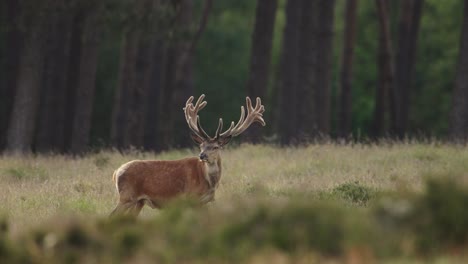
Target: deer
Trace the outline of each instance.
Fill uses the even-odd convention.
[[[256,97],[256,104],[254,108],[250,98],[246,97],[247,114],[241,105],[241,114],[238,123],[231,122],[230,127],[223,133],[223,121],[220,117],[214,137],[210,137],[201,126],[198,113],[208,104],[203,93],[193,106],[194,97],[192,96],[188,99],[183,109],[192,140],[199,145],[200,151],[198,156],[175,160],[134,160],[121,165],[113,174],[113,179],[119,196],[119,200],[117,205],[110,215],[129,215],[137,217],[145,204],[154,209],[160,209],[166,204],[177,197],[184,196],[192,197],[201,205],[214,201],[215,197],[215,192],[219,184],[222,172],[222,167],[220,151],[232,138],[241,134],[255,122],[266,125],[263,115],[265,109],[260,98]]]

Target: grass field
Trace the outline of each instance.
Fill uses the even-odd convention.
[[[468,258],[468,192],[464,186],[468,185],[468,148],[437,143],[394,143],[343,145],[329,143],[290,148],[244,145],[223,150],[223,173],[215,202],[201,208],[174,205],[166,210],[160,211],[145,208],[139,220],[121,219],[107,220],[107,216],[116,205],[117,195],[111,174],[121,164],[134,159],[176,159],[197,154],[197,150],[185,150],[171,151],[157,155],[137,152],[122,154],[110,150],[77,158],[59,155],[19,157],[0,156],[0,216],[0,261],[20,262],[34,259],[40,263],[58,262],[101,263],[128,262],[143,263],[166,262],[201,263],[238,262],[261,263],[314,263],[329,262],[370,263],[381,262],[396,263],[461,263]]]

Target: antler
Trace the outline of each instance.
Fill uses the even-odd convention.
[[[198,112],[206,106],[207,102],[203,100],[205,96],[203,93],[198,99],[194,106],[192,103],[194,99],[193,95],[187,100],[186,105],[183,109],[185,113],[185,117],[188,125],[192,132],[197,136],[202,139],[208,139],[209,137],[205,131],[203,129],[200,124],[200,119],[198,115]]]
[[[251,124],[255,122],[259,122],[263,126],[267,125],[263,119],[263,113],[265,109],[261,102],[261,100],[258,96],[256,99],[256,103],[255,108],[252,107],[252,103],[250,98],[246,96],[247,116],[245,113],[244,106],[241,106],[241,113],[240,118],[237,124],[231,122],[229,129],[224,132],[220,134],[219,133],[222,127],[222,119],[220,119],[220,123],[217,130],[216,134],[216,138],[223,137],[237,136],[244,132]]]
[[[229,137],[237,136],[244,132],[252,123],[259,122],[263,126],[267,125],[263,119],[264,106],[261,103],[261,99],[257,97],[255,108],[252,105],[251,98],[247,97],[246,98],[247,115],[243,106],[241,106],[241,115],[239,120],[236,125],[233,121],[226,132],[221,133],[223,126],[223,122],[222,118],[219,119],[219,123],[214,138],[208,136],[201,126],[198,112],[206,106],[207,102],[203,100],[206,95],[202,94],[194,105],[192,104],[194,97],[192,96],[187,100],[186,105],[183,109],[185,113],[185,117],[188,125],[192,132],[198,137],[204,140],[212,139],[211,140]]]

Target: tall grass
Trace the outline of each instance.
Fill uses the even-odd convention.
[[[312,260],[321,262],[323,253],[332,259],[339,254],[371,259],[373,255],[414,256],[412,247],[444,247],[429,242],[435,239],[441,240],[446,231],[439,221],[448,221],[448,225],[461,225],[448,241],[454,249],[465,242],[463,224],[456,221],[458,212],[448,220],[441,220],[433,214],[434,203],[423,200],[425,187],[427,180],[454,180],[459,185],[468,184],[468,150],[463,147],[433,143],[367,144],[345,145],[326,143],[297,147],[283,148],[265,145],[242,145],[223,150],[223,173],[215,202],[201,209],[157,211],[145,208],[139,221],[125,224],[114,222],[107,227],[100,225],[116,204],[117,196],[112,179],[112,172],[125,162],[135,159],[176,159],[197,154],[197,150],[179,150],[158,154],[134,152],[125,155],[112,151],[104,151],[79,158],[57,155],[45,155],[20,157],[6,156],[0,157],[0,214],[5,216],[8,235],[16,241],[28,234],[46,244],[67,241],[80,244],[81,238],[98,244],[97,249],[122,250],[122,255],[112,256],[121,259],[127,254],[134,259],[156,258],[162,262],[180,261],[185,262],[195,259],[210,259],[216,263],[219,259],[244,260],[248,259],[254,262],[269,262],[268,255],[294,262]],[[389,232],[388,240],[373,246],[355,246],[360,244],[371,245],[371,239],[362,237],[380,234],[371,222],[381,219],[384,227],[393,230],[407,220],[407,207],[416,208],[434,222],[414,220],[426,236],[413,239],[394,238]],[[143,230],[133,226],[158,230],[160,237],[175,241],[160,240],[148,237]],[[151,243],[164,252],[153,249],[132,251],[132,247],[141,248],[143,243]],[[467,208],[463,202],[454,202],[454,211],[461,212]],[[450,195],[452,189],[429,188],[433,191]],[[103,262],[113,262],[110,254],[101,256]],[[119,225],[126,226],[120,234],[113,234]],[[180,240],[187,240],[196,244],[183,246]],[[79,258],[71,253],[59,259]],[[293,259],[283,253],[296,251]],[[192,257],[192,259],[178,258],[180,254]],[[196,235],[202,231],[207,235],[200,238]],[[122,245],[111,245],[116,238]],[[46,236],[56,229],[55,237]],[[435,226],[436,232],[425,232]],[[403,236],[404,228],[396,232]],[[34,236],[34,230],[43,230]],[[74,217],[85,225],[77,224]],[[458,197],[465,197],[462,190]],[[408,206],[407,198],[412,201]]]

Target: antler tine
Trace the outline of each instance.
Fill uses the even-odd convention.
[[[261,99],[262,98],[258,97],[256,99],[256,105],[254,111],[259,113],[259,119],[258,117],[257,122],[260,122],[262,126],[266,126],[266,123],[263,118],[263,113],[265,110],[264,104],[263,106],[261,103]]]
[[[231,127],[226,131],[219,136],[223,137],[232,136],[236,136],[244,132],[251,124],[255,122],[259,122],[263,126],[267,125],[263,119],[264,106],[261,103],[261,99],[257,96],[255,108],[252,105],[252,103],[249,97],[246,97],[247,114],[246,115],[243,105],[241,108],[241,115],[238,123],[234,127],[234,122],[231,123]]]
[[[199,128],[194,129],[191,124],[193,124],[192,118],[190,117],[188,117],[187,123],[189,124],[189,128],[192,132],[194,134],[198,137],[202,139],[204,138],[201,134],[199,130],[197,129]]]
[[[191,130],[199,137],[203,139],[208,139],[209,137],[206,133],[202,128],[200,124],[198,113],[198,112],[206,106],[207,102],[203,100],[205,96],[203,93],[198,99],[194,106],[192,103],[194,99],[193,95],[187,100],[186,105],[183,109],[185,113],[185,117],[188,125]]]
[[[223,122],[222,118],[219,118],[219,122],[218,127],[215,134],[215,139],[218,139],[220,137],[220,133],[222,130],[223,126]]]
[[[202,94],[197,101],[195,105],[195,110],[198,110],[195,112],[197,112],[205,107],[207,103],[208,102],[202,100],[206,97],[204,96],[206,95]]]
[[[186,103],[186,106],[190,104],[191,104],[192,100],[193,102],[194,97],[192,96],[190,96]],[[184,108],[185,110],[185,107]]]
[[[238,128],[238,126],[244,122],[245,115],[245,111],[244,106],[241,106],[241,113],[239,121],[238,120],[237,125],[233,120],[231,123],[230,127],[224,132],[220,135],[221,137],[226,136],[231,134],[232,130],[234,130]]]
[[[205,139],[211,138],[208,135],[201,126],[200,119],[200,118],[197,114],[197,126],[198,130]]]
[[[248,97],[246,97],[247,113],[248,116],[252,111],[253,110],[254,110],[252,106],[252,103],[250,98]]]

